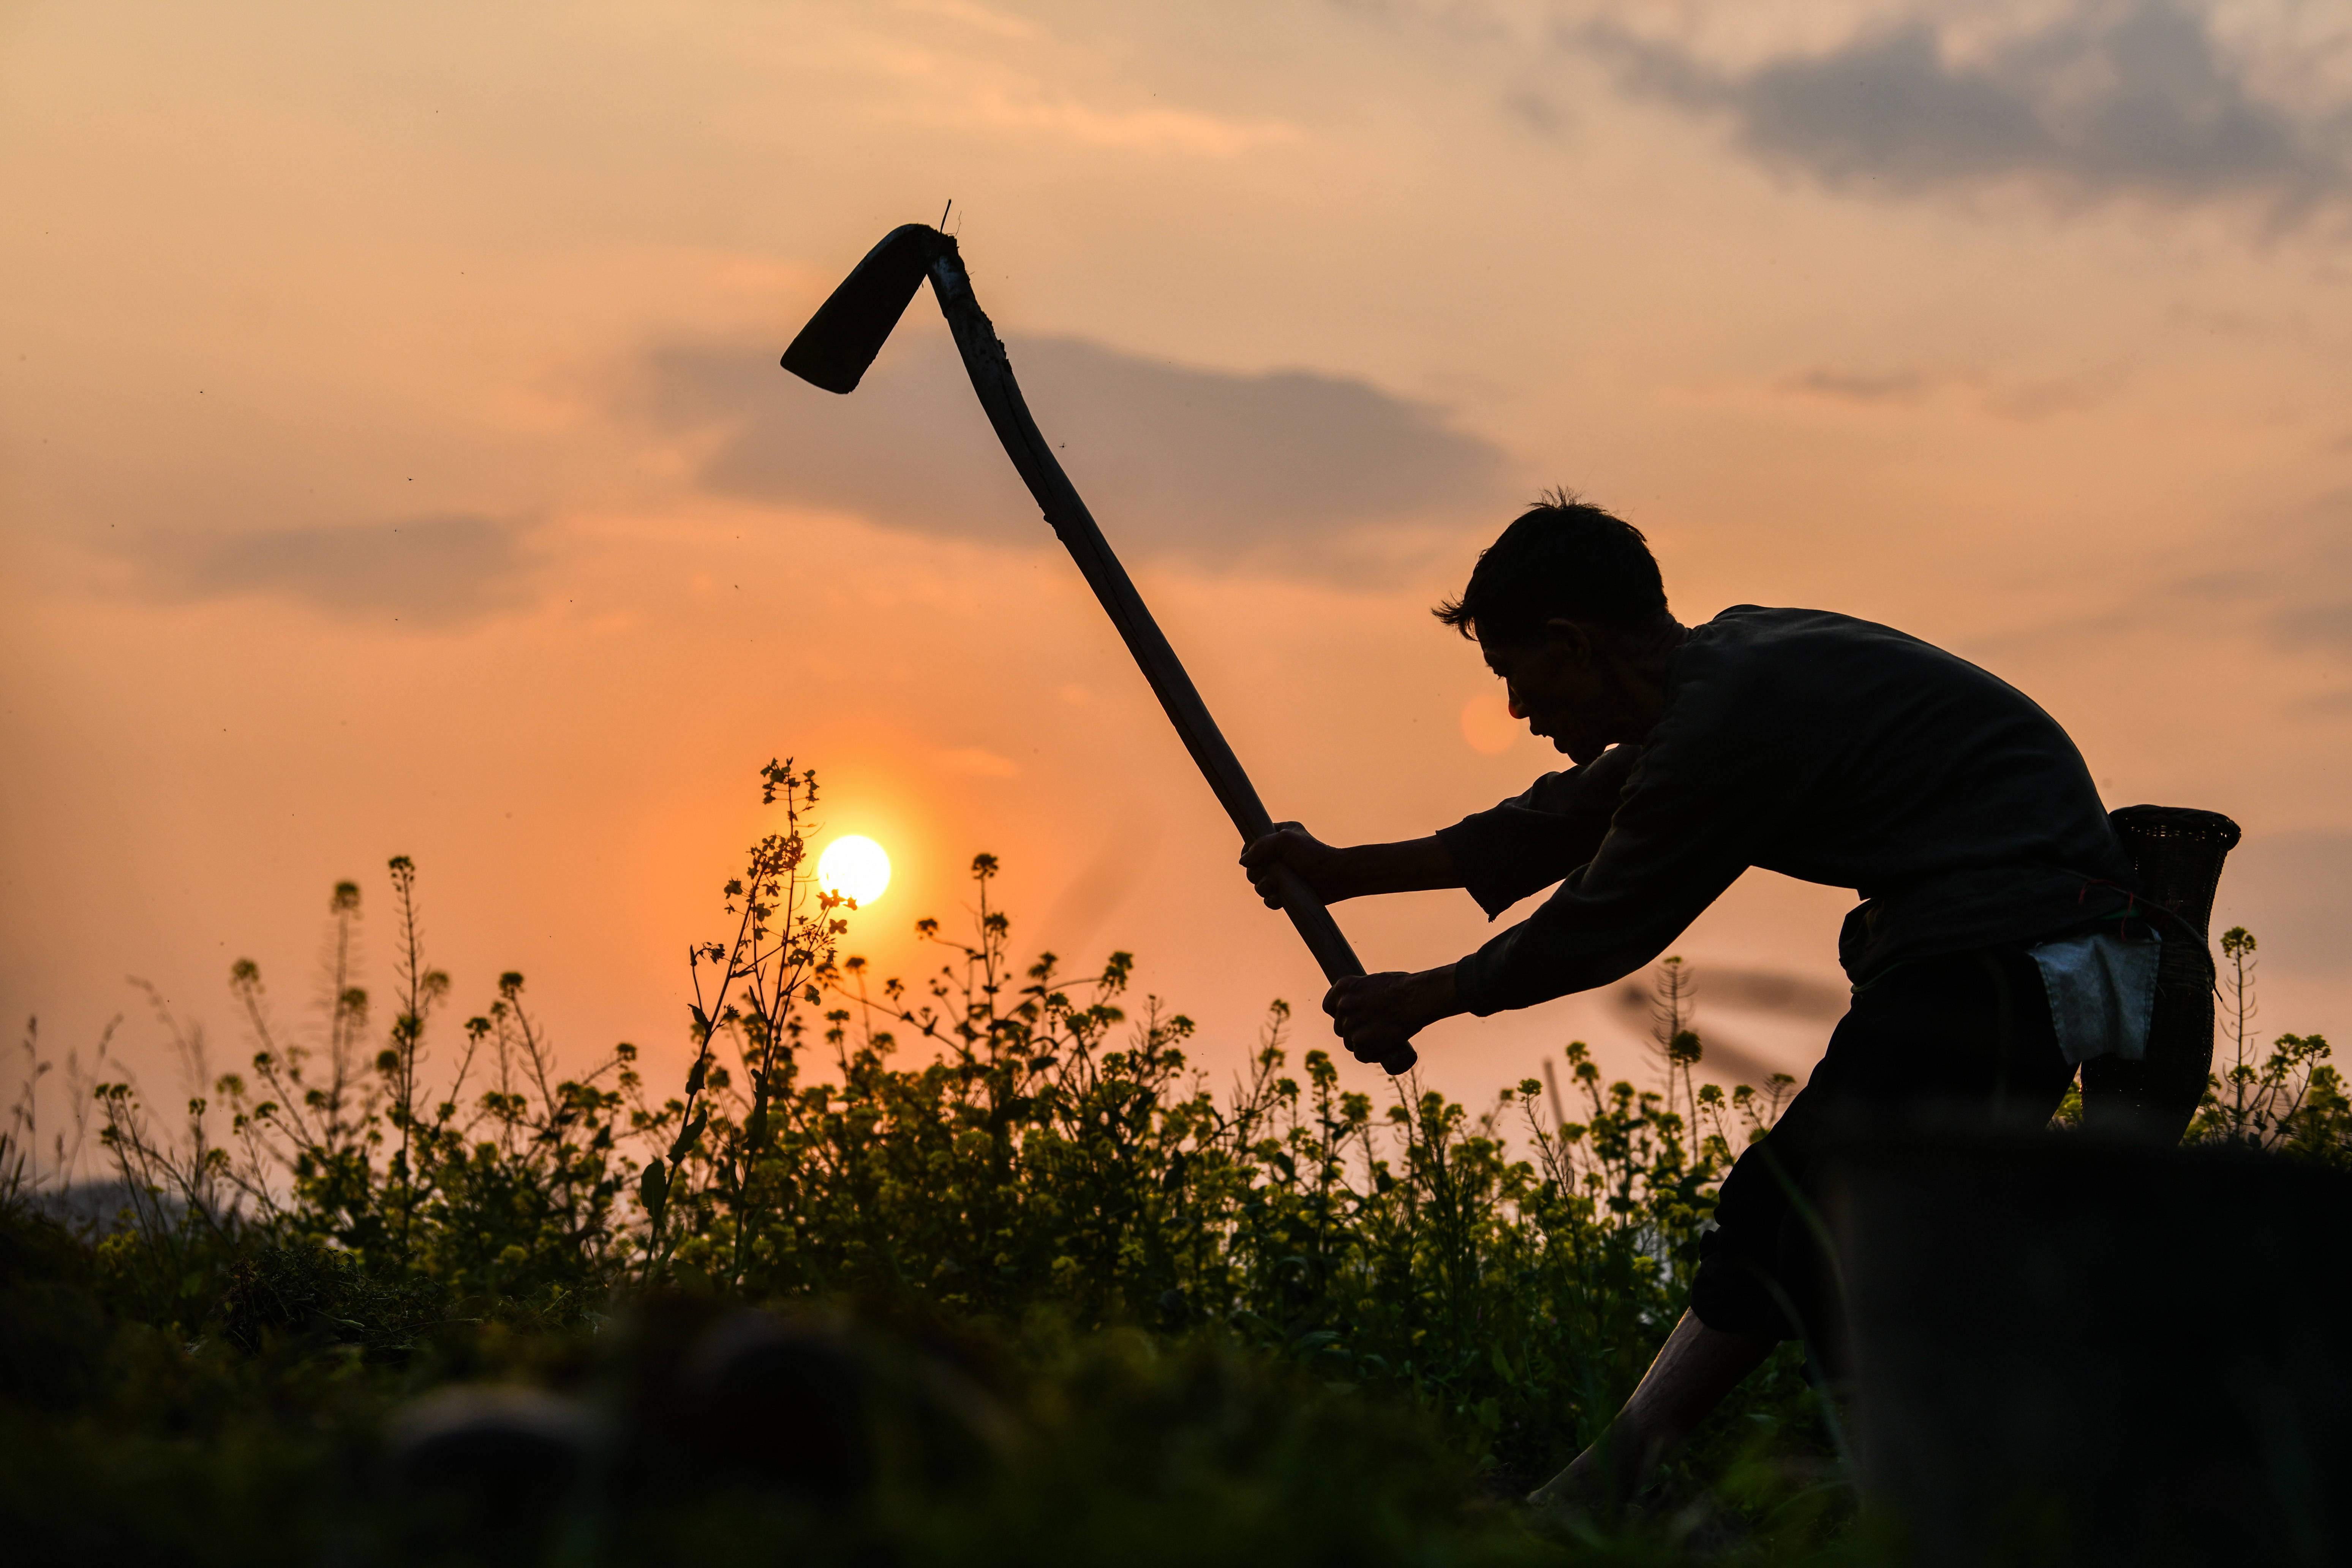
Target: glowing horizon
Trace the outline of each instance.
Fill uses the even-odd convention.
[[[1522,500],[1552,483],[1581,489],[1649,533],[1684,621],[1739,603],[1820,605],[1895,625],[1986,665],[2069,726],[2107,799],[2222,809],[2245,825],[2217,917],[2261,935],[2266,1028],[2352,1027],[2352,805],[2334,784],[2352,761],[2352,285],[2340,238],[2352,207],[2352,16],[2143,5],[1961,8],[1896,0],[1767,7],[1591,0],[1267,5],[962,0],[762,9],[730,4],[357,7],[92,3],[19,8],[0,54],[0,739],[20,763],[0,836],[0,999],[60,1058],[129,1014],[114,1050],[168,1081],[177,1058],[121,977],[141,974],[236,1058],[226,966],[253,956],[297,1015],[328,889],[348,876],[366,889],[376,985],[390,956],[383,863],[415,856],[434,957],[465,999],[519,969],[565,1051],[641,1041],[653,1076],[684,1057],[681,951],[710,934],[771,755],[817,766],[832,816],[890,847],[895,879],[848,940],[883,974],[929,973],[915,919],[965,920],[974,852],[997,853],[1017,953],[1138,954],[1137,987],[1198,1019],[1196,1059],[1213,1071],[1248,1060],[1268,1000],[1293,1005],[1297,1046],[1321,1044],[1315,966],[1238,875],[1233,831],[998,449],[924,295],[852,397],[816,393],[775,363],[807,314],[887,228],[953,208],[961,247],[1038,418],[1273,811],[1339,841],[1414,837],[1521,790],[1559,758],[1506,719],[1476,650],[1428,616]],[[1710,969],[1831,984],[1845,893],[1752,873],[1675,945],[1702,977],[1702,1030],[1801,1073],[1825,1030],[1706,998]],[[1474,1103],[1581,1037],[1617,1076],[1646,1074],[1639,1021],[1600,994],[1431,1032],[1429,1081]],[[1467,899],[1433,893],[1340,906],[1339,922],[1376,969],[1445,962],[1494,934]],[[2174,77],[2120,29],[2136,15],[2164,21]],[[1870,104],[1973,105],[1914,122]]]

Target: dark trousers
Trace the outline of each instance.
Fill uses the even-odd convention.
[[[2026,1131],[2046,1125],[2075,1074],[2059,1050],[2040,973],[2020,943],[1900,963],[1855,994],[1806,1087],[1793,1098],[1769,1134],[1743,1152],[1722,1186],[1713,1230],[1705,1235],[1690,1306],[1707,1327],[1737,1333],[1768,1328],[1782,1337],[1803,1337],[1833,1365],[1843,1339],[1833,1273],[1827,1258],[1817,1182],[1824,1152],[1849,1127],[1881,1134],[1907,1128]]]

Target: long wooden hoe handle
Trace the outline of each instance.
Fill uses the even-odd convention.
[[[1008,456],[1114,624],[1207,782],[1246,843],[1271,832],[1273,820],[1182,666],[1025,407],[1001,340],[973,295],[970,278],[950,238],[929,268],[934,290],[981,403]],[[1284,910],[1330,982],[1364,974],[1363,966],[1328,909],[1286,866],[1276,872]],[[1380,1063],[1391,1076],[1410,1070],[1418,1058],[1411,1044],[1404,1044]]]

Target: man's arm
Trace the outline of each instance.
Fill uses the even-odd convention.
[[[1326,904],[1362,896],[1402,891],[1462,888],[1465,882],[1450,849],[1434,836],[1393,843],[1342,847],[1323,844],[1296,822],[1277,824],[1273,832],[1244,847],[1240,860],[1269,909],[1282,907],[1273,876],[1276,865],[1287,865]]]
[[[1244,849],[1240,859],[1269,909],[1281,907],[1273,881],[1273,867],[1286,863],[1326,904],[1360,896],[1415,890],[1468,889],[1491,915],[1590,860],[1607,832],[1626,778],[1640,753],[1639,747],[1618,746],[1591,763],[1544,776],[1526,792],[1429,837],[1391,843],[1342,847],[1321,843],[1297,822],[1285,822]]]
[[[1736,711],[1727,720],[1719,710],[1738,704],[1710,692],[1711,701],[1684,703],[1652,732],[1629,773],[1606,830],[1587,863],[1570,871],[1552,894],[1528,917],[1454,963],[1452,980],[1459,1009],[1482,1016],[1610,984],[1652,961],[1748,867],[1760,822],[1781,811],[1803,773],[1768,765],[1751,738],[1752,716]]]
[[[1643,751],[1641,746],[1620,744],[1587,764],[1541,777],[1521,794],[1437,832],[1464,875],[1463,885],[1491,919],[1529,895],[1557,882],[1594,858],[1608,835],[1627,783]]]
[[[1346,847],[1325,845],[1296,823],[1285,823],[1244,849],[1241,860],[1268,907],[1280,908],[1272,868],[1287,864],[1326,904],[1376,893],[1464,888],[1492,915],[1591,859],[1609,832],[1614,810],[1642,749],[1621,744],[1592,763],[1538,779],[1529,790],[1433,836],[1394,843]],[[1471,1009],[1471,1001],[1456,985],[1456,964],[1417,972],[1388,972],[1339,981],[1323,1002],[1348,1049],[1361,1061],[1380,1061],[1429,1024]]]

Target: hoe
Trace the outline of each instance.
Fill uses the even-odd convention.
[[[978,302],[954,238],[928,226],[910,223],[886,235],[818,310],[782,355],[783,367],[825,391],[845,395],[856,388],[926,276],[929,278],[977,395],[1012,462],[1119,633],[1213,792],[1246,843],[1270,832],[1273,820],[1183,668],[1037,427],[1015,381],[1003,346]],[[1330,982],[1366,973],[1329,911],[1288,868],[1282,868],[1280,889],[1285,910]],[[1392,1076],[1412,1068],[1417,1057],[1406,1044],[1380,1063]]]

